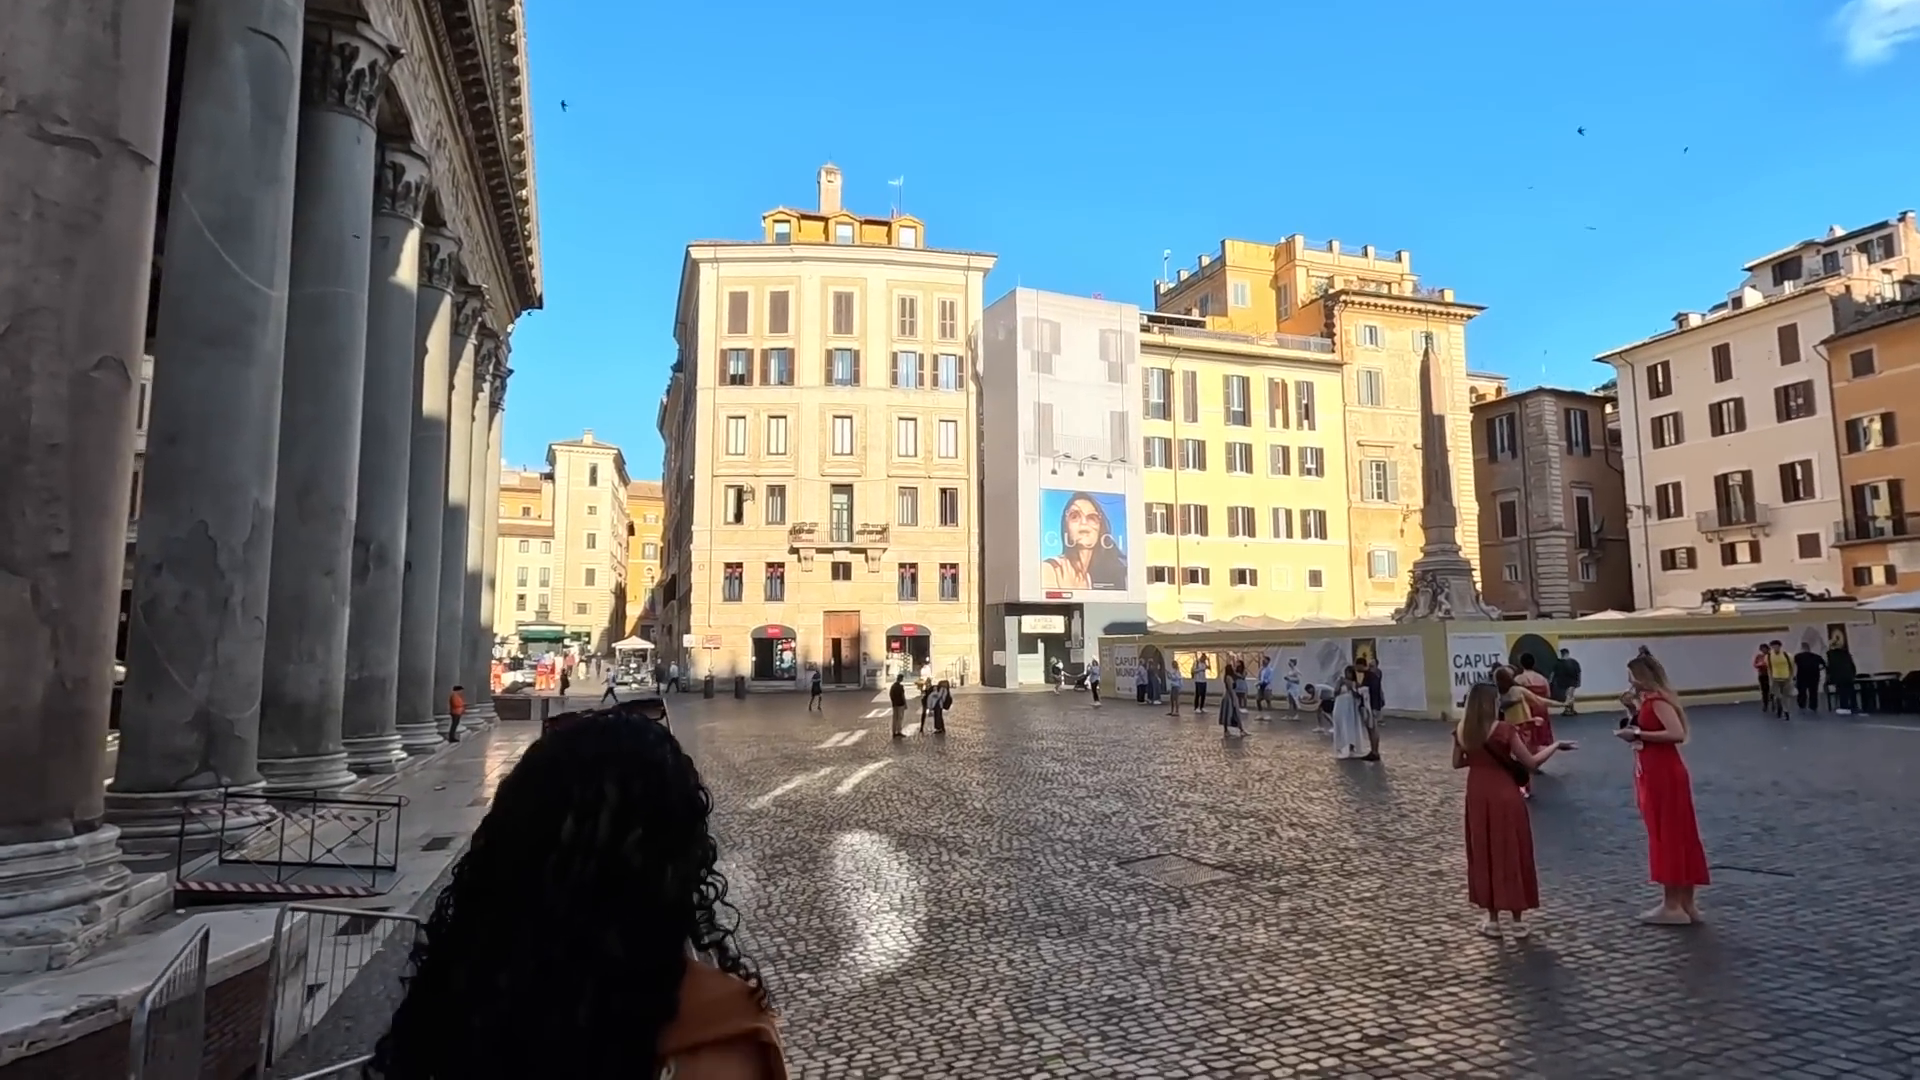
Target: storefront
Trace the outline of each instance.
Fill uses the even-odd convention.
[[[931,660],[931,632],[927,627],[917,624],[895,624],[886,630],[886,657],[890,672],[904,672],[910,676],[916,676],[922,667]]]
[[[757,681],[781,681],[792,682],[797,679],[797,633],[793,627],[777,624],[768,624],[756,628],[751,632],[752,646],[751,678]]]

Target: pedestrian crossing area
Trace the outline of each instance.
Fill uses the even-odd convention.
[[[827,785],[837,779],[831,788],[831,794],[837,796],[848,795],[865,782],[893,764],[890,758],[866,763],[849,769],[841,766],[829,766],[793,775],[751,800],[748,805],[755,810],[765,809],[782,800],[828,790]]]

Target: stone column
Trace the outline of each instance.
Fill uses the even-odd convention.
[[[434,672],[436,698],[435,719],[444,729],[449,720],[448,697],[453,686],[463,682],[464,622],[469,486],[475,367],[485,338],[492,338],[491,332],[478,319],[464,339],[455,341],[448,414],[447,461]]]
[[[458,266],[459,244],[450,233],[429,228],[422,237],[415,333],[415,360],[412,373],[411,446],[407,468],[408,486],[401,615],[396,727],[407,754],[430,753],[444,740],[444,729],[435,729],[435,714],[445,710],[444,694],[436,705],[435,684],[442,533],[446,494],[449,365],[456,322],[463,323],[466,337],[479,316],[478,298],[456,306],[453,293]]]
[[[485,502],[488,512],[483,521],[484,536],[483,542],[482,582],[477,643],[477,677],[480,682],[484,713],[489,717],[496,716],[491,693],[491,665],[496,636],[495,624],[498,556],[499,552],[499,491],[503,454],[503,414],[506,385],[511,373],[504,354],[496,364],[488,403],[489,431],[486,462]]]
[[[400,632],[413,416],[418,398],[414,393],[417,307],[420,299],[421,215],[430,180],[425,156],[416,146],[382,145],[375,173],[365,382],[352,562],[342,733],[350,767],[360,773],[391,773],[405,757],[397,727]]]
[[[463,587],[464,622],[461,628],[460,682],[466,687],[467,715],[473,727],[480,727],[492,719],[489,682],[480,664],[481,600],[483,591],[485,522],[498,516],[497,497],[489,507],[486,483],[488,474],[487,456],[491,425],[491,384],[503,362],[504,350],[499,339],[486,338],[476,358],[469,458],[469,514],[466,532],[466,572]]]
[[[172,853],[181,835],[183,802],[259,784],[256,760],[286,323],[303,10],[302,0],[235,0],[197,6],[184,63],[158,311],[142,512],[136,548],[117,769],[107,797],[108,817],[121,825],[123,846],[135,851]],[[220,823],[198,813],[187,831],[203,837]]]
[[[259,767],[268,791],[331,790],[353,782],[343,741],[342,716],[366,353],[371,221],[376,144],[374,116],[394,55],[390,43],[367,23],[328,12],[310,15],[304,52],[278,478],[263,677]]]
[[[171,23],[170,5],[126,5],[116,0],[45,0],[10,10],[0,74],[11,104],[0,115],[0,245],[0,414],[0,506],[7,510],[0,534],[0,678],[11,698],[0,714],[0,975],[37,972],[72,964],[112,930],[128,898],[129,872],[119,862],[119,830],[103,821],[101,783],[131,475],[135,400],[144,345]]]

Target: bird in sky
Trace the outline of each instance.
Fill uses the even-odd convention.
[[[1586,134],[1586,130],[1583,126],[1576,128],[1576,133],[1581,136],[1583,136]]]
[[[563,113],[568,111],[569,107],[569,103],[563,98],[560,102],[560,107]]]

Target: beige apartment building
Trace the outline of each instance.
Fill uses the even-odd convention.
[[[580,439],[550,443],[545,471],[503,468],[500,498],[501,527],[495,627],[510,647],[536,652],[563,645],[577,646],[583,655],[604,655],[627,631],[627,565],[631,530],[627,493],[630,483],[620,448],[597,440],[589,428]]]
[[[816,209],[775,208],[763,215],[758,241],[700,241],[687,247],[675,322],[679,353],[658,416],[666,451],[666,527],[659,642],[697,673],[790,685],[816,663],[829,684],[856,684],[894,666],[926,662],[952,677],[979,671],[979,600],[971,569],[980,563],[975,469],[978,404],[971,333],[979,320],[992,255],[931,247],[922,222],[910,216],[862,217],[844,207],[841,171],[829,164],[819,171]]]
[[[633,531],[628,546],[627,586],[628,636],[636,636],[658,646],[658,606],[654,594],[661,575],[666,506],[663,486],[659,481],[637,480],[630,484],[628,490],[628,509]]]
[[[1484,599],[1510,617],[1574,618],[1602,611],[1632,609],[1632,577],[1626,541],[1626,496],[1613,399],[1580,391],[1540,387],[1509,395],[1489,390],[1473,406],[1475,480]]]
[[[1457,507],[1471,507],[1474,486],[1469,409],[1474,386],[1487,387],[1499,377],[1469,375],[1465,326],[1485,308],[1457,300],[1452,289],[1422,286],[1405,249],[1389,254],[1367,245],[1351,250],[1335,240],[1316,247],[1297,234],[1272,245],[1231,239],[1154,290],[1156,311],[1201,317],[1210,330],[1245,334],[1275,342],[1313,338],[1329,341],[1339,366],[1339,392],[1319,399],[1321,418],[1337,409],[1347,457],[1339,478],[1346,499],[1348,578],[1355,616],[1388,616],[1406,600],[1407,572],[1424,542],[1418,514],[1424,502],[1421,451],[1421,360],[1429,351],[1441,366],[1447,386],[1453,496]],[[1464,555],[1478,568],[1478,525],[1468,513],[1461,515],[1458,538]],[[1272,613],[1284,618],[1296,609],[1284,606]]]
[[[555,532],[550,503],[548,485],[542,470],[503,468],[501,475],[494,625],[496,635],[513,653],[539,652],[565,643],[566,626],[554,618],[552,605]]]

